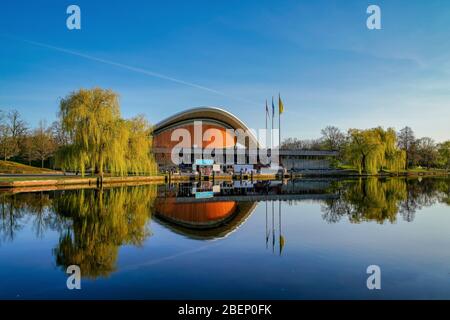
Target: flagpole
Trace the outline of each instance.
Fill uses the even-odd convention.
[[[281,149],[281,117],[280,102],[281,98],[279,93],[279,152]]]
[[[274,143],[273,144],[274,137],[273,137],[274,121],[274,108],[273,95],[272,98],[272,123],[271,138],[271,149],[273,149],[273,145]]]
[[[267,100],[266,98],[265,113],[265,128],[267,133],[267,127],[268,123],[267,121],[268,111],[268,107]],[[267,136],[266,137],[267,139]]]
[[[265,139],[266,141],[268,138],[267,132],[268,128],[268,107],[267,100],[266,98],[265,111]],[[266,151],[267,153],[268,144],[268,143],[269,142],[265,141],[265,145]]]

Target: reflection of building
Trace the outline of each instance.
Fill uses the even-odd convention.
[[[237,228],[246,220],[256,207],[256,202],[242,202],[230,201],[208,202],[197,202],[194,200],[188,203],[185,202],[177,203],[176,198],[157,199],[155,206],[155,215],[159,222],[163,224],[173,231],[195,239],[210,239],[221,238],[226,236]]]
[[[166,119],[155,125],[154,130],[154,146],[153,150],[157,161],[160,167],[165,169],[175,167],[171,157],[172,151],[174,147],[185,147],[190,148],[191,155],[184,154],[181,150],[179,156],[183,155],[192,165],[201,153],[210,155],[214,157],[215,151],[221,149],[225,162],[225,156],[228,150],[236,150],[237,147],[245,147],[245,159],[244,163],[249,163],[249,147],[255,148],[255,152],[259,145],[257,139],[246,124],[234,115],[222,109],[211,107],[200,107],[187,110],[176,114]],[[324,169],[329,167],[328,158],[337,155],[332,151],[280,150],[280,162],[288,169],[296,168],[303,169]],[[226,129],[239,130],[245,131],[245,136],[244,141],[240,141]],[[180,132],[188,133],[190,137],[189,141],[185,141],[180,135]],[[233,164],[241,163],[236,152],[234,152]],[[193,167],[188,165],[180,166],[186,168]],[[201,126],[195,126],[196,122],[201,124]],[[175,131],[177,128],[182,130]],[[185,144],[181,145],[182,140]],[[222,170],[226,169],[222,166]]]

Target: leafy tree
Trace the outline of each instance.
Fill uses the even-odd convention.
[[[117,171],[123,174],[125,170],[125,164],[120,153],[124,153],[114,149],[117,147],[117,139],[120,139],[121,134],[120,125],[120,112],[117,94],[109,90],[104,90],[97,88],[90,90],[82,89],[61,100],[60,107],[60,116],[63,130],[66,132],[72,142],[71,149],[72,152],[63,152],[68,150],[61,149],[61,156],[67,161],[61,161],[63,166],[68,164],[72,165],[84,175],[86,167],[94,169],[96,173],[102,176],[106,167],[109,167],[111,171]]]
[[[406,152],[398,149],[397,146],[397,137],[396,133],[393,128],[388,128],[386,131],[379,127],[376,129],[380,138],[381,142],[383,146],[381,169],[387,169],[393,171],[399,171],[405,169],[406,165]]]
[[[405,170],[408,166],[412,166],[414,164],[415,156],[415,150],[416,152],[415,144],[416,140],[415,137],[413,130],[409,127],[407,126],[405,127],[399,131],[398,136],[398,144],[399,148],[405,151],[406,155],[406,165]]]
[[[364,172],[370,174],[375,174],[384,169],[398,171],[405,167],[405,155],[403,151],[397,149],[396,134],[392,128],[385,130],[380,127],[366,130],[350,129],[348,133],[349,137],[348,145],[346,147],[345,154],[347,161],[355,166],[360,173]]]
[[[436,165],[438,157],[438,153],[437,146],[435,142],[432,138],[426,137],[424,137],[417,140],[417,150],[419,158],[419,163],[423,166],[427,167],[428,169]]]
[[[449,168],[450,170],[450,140],[448,140],[439,144],[438,143],[439,164],[444,168],[448,170]]]
[[[82,89],[61,100],[60,109],[60,115],[61,127],[64,133],[67,144],[60,148],[56,160],[62,169],[75,169],[83,175],[86,169],[92,169],[102,178],[105,170],[115,174],[124,175],[129,172],[152,173],[156,172],[156,166],[151,154],[151,143],[150,126],[140,117],[130,120],[121,119],[118,97],[113,91],[95,88],[90,90]]]
[[[150,139],[152,130],[150,125],[143,115],[140,115],[125,122],[128,127],[128,150],[126,155],[128,171],[137,174],[142,172],[155,174],[157,166],[152,153],[152,139]]]
[[[373,159],[378,157],[376,156],[380,154],[381,147],[378,140],[374,139],[372,132],[362,130],[354,129],[350,129],[348,133],[349,133],[349,143],[346,154],[348,159],[350,163],[354,165],[360,173],[364,172],[371,173],[377,173],[377,167],[372,165],[374,163]]]

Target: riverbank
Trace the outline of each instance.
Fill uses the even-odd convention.
[[[43,176],[35,175],[28,175],[0,176],[0,188],[11,188],[40,187],[51,186],[59,188],[67,188],[73,186],[85,185],[95,187],[102,185],[125,184],[156,183],[164,183],[202,180],[203,181],[220,180],[224,181],[241,180],[267,180],[296,179],[304,177],[368,177],[372,176],[379,177],[402,176],[412,177],[417,176],[448,176],[450,172],[441,170],[415,170],[399,172],[382,172],[376,175],[360,174],[356,171],[352,170],[323,170],[317,171],[292,172],[284,175],[276,174],[246,174],[224,175],[201,176],[195,175],[168,175],[146,176],[108,177],[104,177],[102,181],[93,176],[87,177],[56,175],[47,175]]]
[[[426,170],[407,170],[398,172],[388,171],[382,171],[376,174],[359,173],[358,171],[351,169],[337,169],[335,170],[314,170],[304,171],[298,174],[294,172],[294,176],[309,177],[368,177],[402,177],[435,176],[449,176],[450,171],[442,170],[438,169]]]
[[[96,177],[85,177],[56,175],[52,176],[46,175],[48,176],[16,176],[0,177],[0,188],[7,188],[45,186],[62,186],[85,185],[99,186],[100,180]],[[148,182],[164,182],[166,178],[163,176],[131,176],[127,177],[103,177],[103,184],[131,183]]]

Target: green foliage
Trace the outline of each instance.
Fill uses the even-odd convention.
[[[136,174],[143,172],[153,174],[157,174],[157,166],[154,157],[149,155],[152,149],[151,128],[148,122],[142,114],[136,117],[126,121],[127,128],[129,133],[128,140],[128,151],[126,155],[128,171]]]
[[[129,173],[141,173],[152,174],[156,173],[156,164],[151,153],[151,127],[142,116],[129,120],[121,119],[120,110],[117,94],[110,90],[95,88],[90,90],[82,89],[61,100],[60,109],[60,118],[62,130],[67,134],[69,142],[59,150],[55,162],[65,170],[78,170],[83,175],[88,168],[103,176],[104,171],[123,176]]]
[[[438,160],[440,167],[444,168],[445,169],[450,169],[450,140],[446,140],[448,141],[443,142],[438,145]]]
[[[331,199],[325,200],[325,204],[322,209],[323,213],[323,218],[328,222],[333,223],[338,222],[342,217],[347,217],[350,222],[357,223],[368,221],[376,221],[377,223],[396,222],[400,213],[405,221],[413,221],[416,211],[426,207],[431,206],[438,202],[445,204],[450,205],[450,179],[446,178],[426,178],[422,179],[412,178],[392,178],[382,179],[374,177],[369,177],[339,182],[335,186],[340,196],[338,199]]]
[[[438,153],[437,147],[435,142],[432,138],[426,137],[422,137],[416,141],[418,157],[419,161],[418,162],[421,166],[425,166],[428,169],[437,165]]]
[[[417,160],[416,143],[414,132],[410,127],[407,126],[405,127],[399,131],[397,136],[398,138],[398,146],[400,149],[405,151],[406,155],[406,165],[405,170],[409,167],[414,166]]]
[[[83,270],[83,276],[88,278],[105,277],[114,271],[118,253],[119,247],[126,244],[140,246],[151,234],[147,223],[150,218],[157,192],[156,185],[136,187],[122,187],[105,190],[77,190],[62,194],[53,200],[52,209],[61,216],[70,221],[71,228],[61,232],[58,246],[54,250],[56,265],[65,270],[69,265],[76,264]]]
[[[335,199],[326,201],[327,205],[323,208],[324,214],[324,219],[330,222],[337,222],[342,216],[347,215],[350,221],[354,223],[358,223],[366,221],[374,221],[381,223],[388,221],[392,223],[395,222],[402,203],[406,202],[407,196],[407,187],[406,180],[397,178],[393,179],[384,180],[373,177],[350,182],[342,189],[340,199],[336,200]]]
[[[392,128],[385,130],[380,127],[366,130],[350,129],[348,133],[349,139],[345,152],[345,159],[356,168],[360,173],[375,174],[384,169],[395,171],[399,171],[404,169],[406,161],[406,152],[397,148],[396,133]]]

